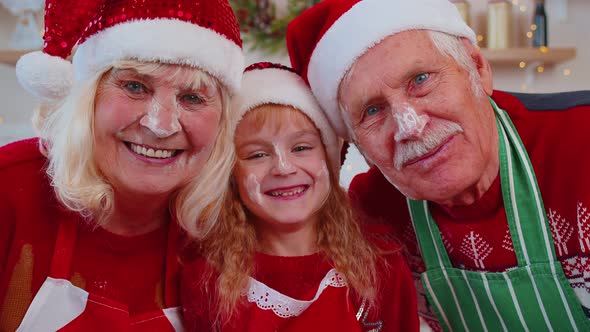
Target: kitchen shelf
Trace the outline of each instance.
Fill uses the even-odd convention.
[[[519,65],[520,62],[531,63],[540,63],[547,66],[553,65],[573,59],[576,57],[576,48],[550,48],[518,48],[496,49],[490,49],[482,48],[481,51],[488,61],[493,65]]]
[[[13,65],[15,65],[18,60],[21,56],[25,54],[34,51],[32,50],[12,50],[6,49],[4,50],[0,50],[0,64]]]

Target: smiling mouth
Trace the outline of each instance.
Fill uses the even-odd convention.
[[[303,185],[299,186],[294,187],[277,189],[265,192],[265,195],[268,195],[273,197],[284,198],[293,198],[299,196],[305,192],[309,187],[309,185]]]
[[[166,159],[175,157],[184,150],[158,149],[152,147],[139,145],[129,142],[124,142],[129,149],[136,154],[140,155],[144,157],[152,158],[157,159]]]

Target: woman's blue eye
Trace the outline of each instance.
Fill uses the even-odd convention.
[[[182,101],[187,102],[193,104],[199,104],[203,103],[204,100],[199,95],[193,94],[186,94],[181,97]]]
[[[414,82],[417,84],[422,84],[428,79],[429,75],[425,73],[423,73],[418,75],[414,78]]]
[[[379,111],[380,110],[379,107],[375,106],[369,106],[366,110],[366,114],[370,116],[377,114]]]
[[[138,82],[132,81],[124,83],[124,86],[127,90],[133,93],[140,93],[145,91],[146,89],[144,85]]]

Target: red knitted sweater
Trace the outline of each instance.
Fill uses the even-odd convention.
[[[67,216],[72,216],[57,201],[44,170],[47,159],[39,152],[37,138],[14,143],[0,148],[0,224],[0,331],[10,331],[16,329],[37,292],[48,275],[59,222]],[[97,295],[108,298],[128,306],[131,315],[152,311],[169,305],[178,306],[176,289],[166,289],[166,296],[163,288],[169,225],[144,235],[133,237],[118,236],[100,228],[96,228],[76,216],[80,221],[72,260],[70,281],[75,285]]]
[[[356,315],[362,303],[346,287],[340,288],[328,287],[319,296],[304,312],[297,316],[288,318],[280,317],[271,310],[264,310],[256,303],[247,301],[244,295],[242,304],[236,315],[223,327],[223,331],[369,331],[381,325],[381,331],[417,331],[419,327],[416,301],[412,277],[404,260],[399,253],[386,255],[387,266],[381,266],[379,270],[380,282],[378,304],[357,320]],[[274,290],[294,299],[308,301],[313,299],[324,277],[334,266],[319,254],[300,257],[282,257],[256,254],[254,279]],[[210,268],[202,257],[198,259],[183,268],[181,283],[182,304],[184,309],[185,325],[188,331],[209,331],[216,320],[215,315],[215,283],[211,280],[206,287],[202,286],[200,277]],[[277,300],[271,296],[270,302]]]

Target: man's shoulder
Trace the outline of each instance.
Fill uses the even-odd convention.
[[[534,113],[549,112],[563,112],[567,114],[565,111],[574,111],[583,109],[590,114],[590,90],[580,91],[573,91],[553,93],[520,93],[495,90],[491,98],[497,103],[499,107],[505,110],[510,114],[517,112],[530,112]]]
[[[361,219],[366,219],[367,223],[388,224],[394,224],[396,227],[401,225],[403,220],[409,220],[409,216],[406,199],[383,175],[376,167],[373,167],[366,172],[356,175],[353,179],[349,187],[348,193],[353,207],[360,215]]]
[[[51,190],[45,168],[47,160],[45,156],[40,152],[38,144],[38,139],[34,138],[16,142],[0,147],[0,180],[3,184],[0,187],[0,193],[13,199],[30,199],[34,197],[46,195],[46,192]]]
[[[586,119],[590,120],[590,91],[576,91],[552,93],[523,93],[500,91],[494,91],[492,98],[500,108],[506,111],[517,127],[521,121],[525,121],[530,125],[532,121],[537,125],[548,123],[554,124],[567,123],[574,121],[579,124],[583,123],[582,119]]]

